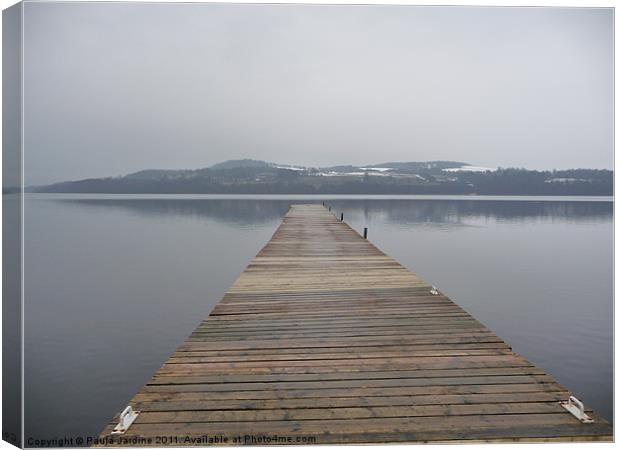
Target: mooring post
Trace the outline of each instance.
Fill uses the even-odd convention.
[[[331,211],[331,205],[328,209],[328,211],[332,212]]]
[[[363,235],[364,239],[367,239],[368,229],[367,227],[364,227]]]
[[[343,213],[341,213],[340,220],[343,221],[343,217],[344,217]]]

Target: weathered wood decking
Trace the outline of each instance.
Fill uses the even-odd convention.
[[[612,440],[612,427],[597,416],[594,424],[582,424],[557,403],[570,394],[542,370],[515,353],[499,338],[444,295],[431,295],[430,286],[367,241],[319,205],[293,205],[276,232],[209,315],[129,403],[142,412],[123,438],[166,436],[165,441],[152,440],[149,445],[209,444],[209,438],[225,436],[228,444],[265,443],[277,437],[281,443],[363,443],[367,442]],[[109,437],[114,421],[101,434]]]

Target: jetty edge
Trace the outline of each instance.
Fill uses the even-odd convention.
[[[278,229],[204,321],[189,336],[127,405],[134,418],[122,434],[111,434],[128,416],[114,417],[101,433],[97,446],[221,445],[486,442],[543,441],[613,441],[613,427],[588,407],[583,408],[592,423],[583,423],[560,403],[572,395],[545,372],[511,350],[505,342],[444,295],[385,254],[320,204],[292,205]]]

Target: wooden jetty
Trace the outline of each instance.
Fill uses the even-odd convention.
[[[550,376],[513,351],[501,339],[457,305],[366,240],[321,205],[293,205],[279,228],[209,315],[128,404],[141,412],[123,435],[110,435],[119,418],[115,417],[99,437],[125,445],[292,444],[329,444],[334,443],[613,440],[612,426],[588,409],[594,423],[582,423],[558,403],[571,395]]]

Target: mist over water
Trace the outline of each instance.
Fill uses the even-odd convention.
[[[612,417],[613,343],[613,203],[609,201],[544,200],[396,199],[221,198],[194,196],[80,196],[28,195],[25,201],[25,397],[26,439],[97,435],[114,414],[118,413],[221,298],[252,257],[267,242],[292,203],[326,202],[358,231],[368,226],[370,241],[439,289],[513,346],[514,350],[545,370],[610,421]]]

